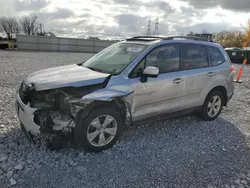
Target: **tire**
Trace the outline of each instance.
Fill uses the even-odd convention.
[[[84,150],[92,152],[99,152],[108,148],[112,147],[116,142],[119,136],[120,136],[121,130],[123,123],[121,116],[118,110],[111,108],[95,108],[90,112],[86,118],[82,119],[80,118],[79,124],[75,126],[78,126],[79,131],[77,136],[78,140],[77,141]],[[106,128],[104,128],[105,126],[105,121],[106,119]],[[110,120],[111,122],[107,124]],[[102,139],[104,138],[105,140]]]
[[[224,101],[225,99],[223,95],[220,91],[212,91],[207,97],[203,105],[201,115],[202,119],[206,120],[207,121],[211,121],[216,119],[220,114],[223,108]],[[214,105],[218,104],[218,106],[217,107]],[[210,112],[213,111],[214,111],[214,113]],[[219,102],[220,100],[220,104],[219,106]],[[215,101],[213,104],[214,99]],[[210,106],[213,105],[213,107]],[[217,100],[215,100],[216,98]]]

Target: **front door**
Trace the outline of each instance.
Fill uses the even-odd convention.
[[[182,100],[184,89],[184,84],[182,76],[179,70],[179,44],[166,44],[168,45],[163,45],[152,50],[142,61],[136,69],[134,69],[135,74],[131,80],[133,86],[134,92],[134,96],[132,110],[132,115],[133,121],[135,121],[146,118],[159,115],[165,113],[169,113],[177,111],[181,109],[182,104]],[[136,73],[139,68],[143,68],[147,66],[154,66],[159,68],[159,74],[157,78],[150,78],[148,77],[146,82],[142,83]]]

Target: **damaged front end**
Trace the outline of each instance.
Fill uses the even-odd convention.
[[[75,126],[75,118],[78,112],[87,106],[85,104],[75,105],[76,101],[78,101],[85,95],[101,88],[105,87],[106,81],[100,84],[96,84],[88,86],[76,87],[68,87],[62,88],[37,91],[34,85],[23,82],[18,92],[17,97],[17,112],[21,123],[26,132],[30,135],[30,134],[36,136],[42,133],[46,133],[59,134],[65,136],[72,136],[73,130]]]

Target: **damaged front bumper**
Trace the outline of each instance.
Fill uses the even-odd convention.
[[[17,92],[16,101],[16,111],[21,124],[21,127],[25,134],[30,138],[30,134],[35,135],[33,136],[38,136],[40,133],[40,126],[35,123],[34,120],[34,112],[38,109],[34,108],[31,108],[29,104],[29,103],[26,105],[23,103],[18,93]]]

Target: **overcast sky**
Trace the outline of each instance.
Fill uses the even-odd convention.
[[[147,30],[148,19],[151,18],[151,32],[154,33],[154,22],[156,17],[159,17],[159,32],[161,35],[186,34],[191,31],[200,32],[204,30],[208,32],[217,32],[223,30],[229,30],[242,29],[242,25],[246,25],[248,19],[250,19],[250,0],[0,0],[0,16],[13,16],[19,18],[25,15],[37,15],[40,22],[45,25],[45,30],[54,32],[57,36],[68,37],[79,37],[84,38],[88,36],[96,36],[111,37],[109,36],[126,37],[136,35],[142,35],[146,34]]]

